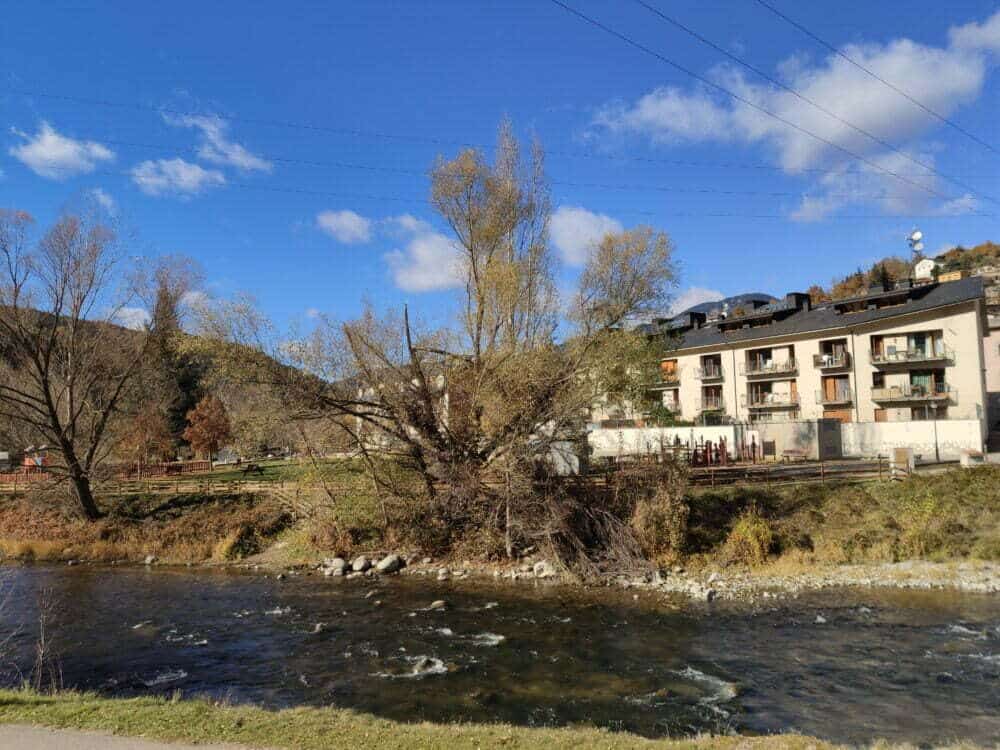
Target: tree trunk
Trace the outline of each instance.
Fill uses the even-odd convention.
[[[86,475],[76,472],[72,472],[70,477],[76,495],[82,509],[87,519],[92,521],[101,518],[102,514],[98,508],[94,499],[89,479]]]

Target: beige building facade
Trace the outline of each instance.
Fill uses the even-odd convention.
[[[678,418],[700,424],[745,423],[834,419],[843,422],[899,422],[931,420],[979,420],[987,434],[988,380],[992,389],[1000,385],[1000,336],[990,336],[981,279],[969,278],[953,282],[918,285],[901,284],[891,289],[873,288],[863,297],[814,305],[807,295],[791,294],[781,301],[710,320],[708,316],[689,314],[647,326],[647,334],[662,338],[667,352],[661,366],[661,380],[652,389],[659,401]]]

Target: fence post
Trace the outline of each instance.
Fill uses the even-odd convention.
[[[882,472],[882,458],[880,454],[877,458],[878,470],[878,477],[881,481],[883,477]]]
[[[825,465],[823,461],[821,459],[820,463],[821,477],[821,482],[825,484]]]

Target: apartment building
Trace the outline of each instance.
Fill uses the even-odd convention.
[[[680,418],[702,424],[757,423],[835,418],[843,423],[933,420],[979,420],[986,436],[987,389],[984,341],[989,334],[982,279],[974,277],[946,283],[898,283],[891,288],[873,287],[860,297],[814,304],[807,294],[793,293],[773,303],[748,305],[714,319],[702,313],[688,313],[645,326],[646,333],[662,341],[666,354],[661,366],[661,380],[651,387],[663,404]]]

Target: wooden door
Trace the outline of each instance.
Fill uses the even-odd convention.
[[[887,413],[886,409],[882,408],[878,408],[874,410],[874,422],[887,422]]]

